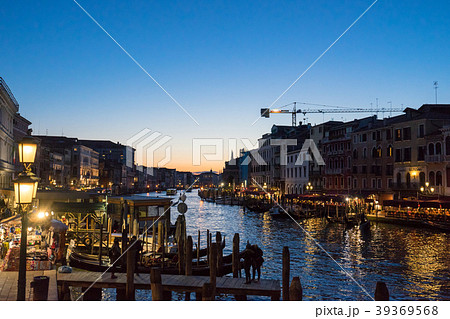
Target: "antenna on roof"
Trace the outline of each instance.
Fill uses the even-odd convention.
[[[376,98],[376,113],[378,119],[379,107],[378,102],[378,98]]]
[[[437,99],[438,82],[439,81],[434,81],[433,84],[434,84],[435,94],[435,104],[438,104]]]
[[[390,104],[390,113],[389,117],[392,117],[392,101],[388,101],[388,104]]]

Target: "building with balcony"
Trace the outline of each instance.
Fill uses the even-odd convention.
[[[14,135],[14,119],[19,109],[19,104],[4,80],[0,76],[0,189],[6,190],[12,187],[12,181],[15,171],[15,167],[13,159],[14,157],[15,142]]]

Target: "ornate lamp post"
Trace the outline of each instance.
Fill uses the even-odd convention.
[[[27,243],[28,219],[27,210],[36,196],[37,188],[39,179],[31,171],[31,165],[34,163],[37,149],[37,143],[32,137],[25,137],[19,144],[19,161],[24,164],[24,171],[20,173],[14,182],[15,200],[18,205],[19,212],[22,218],[20,249],[20,255],[18,281],[17,301],[24,301],[26,292],[26,265]]]

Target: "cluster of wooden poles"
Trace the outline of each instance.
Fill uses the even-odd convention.
[[[214,300],[216,293],[216,276],[224,276],[223,269],[223,249],[221,232],[216,232],[216,242],[212,242],[212,234],[207,229],[207,263],[209,266],[210,281],[202,286],[202,294],[197,294],[197,300]],[[193,241],[192,236],[186,236],[186,242],[182,236],[178,243],[178,269],[180,275],[192,276],[193,258]],[[126,283],[125,296],[118,296],[118,298],[126,300],[135,300],[134,276],[136,269],[135,257],[136,251],[133,249],[128,249],[126,253],[126,259],[127,279]],[[152,294],[152,300],[171,300],[171,292],[163,290],[161,278],[161,271],[159,267],[152,267],[150,274],[150,278]],[[233,238],[232,263],[232,268],[233,278],[238,278],[240,274],[240,254],[239,247],[240,237],[236,232]],[[198,267],[200,259],[200,229],[198,235],[197,252],[196,261]],[[236,299],[245,300],[247,296],[237,296]],[[190,293],[185,293],[186,300],[190,300]]]

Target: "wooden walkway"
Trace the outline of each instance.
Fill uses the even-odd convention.
[[[279,300],[281,292],[279,280],[262,280],[256,283],[245,284],[245,278],[216,277],[216,290],[218,294],[253,295],[271,297],[272,300]],[[99,272],[92,272],[76,271],[70,274],[62,273],[57,273],[57,283],[60,291],[67,291],[68,286],[79,287],[89,287],[95,282],[92,288],[108,288],[125,289],[126,285],[126,273],[118,273],[116,279],[111,279],[109,273],[103,275]],[[209,282],[209,276],[196,276],[166,275],[161,275],[163,289],[167,291],[201,293],[203,284]],[[150,290],[150,274],[135,274],[134,279],[135,289],[145,289]]]
[[[15,301],[17,298],[17,293],[18,271],[4,271],[0,273],[0,301]],[[35,276],[48,276],[50,277],[48,297],[48,301],[54,301],[58,300],[57,293],[56,274],[56,270],[47,270],[43,271],[27,271],[26,300],[28,301],[33,299],[32,290],[30,287],[30,283]]]

